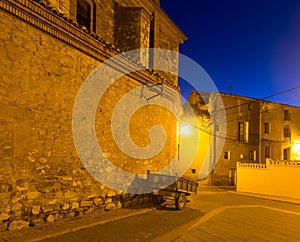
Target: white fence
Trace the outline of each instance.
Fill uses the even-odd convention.
[[[256,193],[259,194],[272,195],[286,197],[300,199],[300,162],[276,161],[267,161],[267,164],[249,163],[237,163],[237,191],[242,192]]]

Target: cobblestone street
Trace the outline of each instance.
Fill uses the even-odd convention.
[[[18,231],[14,231],[2,233],[2,237],[3,241],[13,240],[18,241],[300,241],[300,204],[282,201],[278,201],[242,195],[232,192],[215,188],[200,188],[198,195],[191,197],[191,201],[186,208],[181,211],[175,210],[171,201],[165,205],[156,208],[124,209],[113,211],[101,216],[87,217],[71,221],[62,221],[60,223],[53,223],[52,227],[47,226],[38,228],[31,228]]]

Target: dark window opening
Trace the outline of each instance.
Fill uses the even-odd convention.
[[[249,151],[249,160],[254,160],[253,151]]]
[[[283,150],[283,160],[290,160],[290,148],[287,148]]]
[[[228,150],[229,151],[225,151],[224,154],[224,159],[226,160],[230,160],[230,151]]]
[[[243,122],[239,122],[239,130],[238,137],[239,141],[243,141],[244,140],[245,132],[244,127],[244,123]]]
[[[269,134],[270,132],[270,127],[269,123],[265,122],[264,125],[264,132],[265,134]]]
[[[270,158],[270,148],[271,147],[267,146],[265,148],[265,158]]]
[[[84,0],[80,0],[78,1],[77,2],[77,23],[82,26],[84,26],[89,30],[91,30],[91,7],[88,2],[87,2]]]
[[[286,138],[290,138],[291,136],[290,127],[284,127],[284,137]]]
[[[290,121],[290,114],[289,110],[284,110],[284,120],[286,121]]]
[[[248,138],[249,138],[248,134],[249,130],[249,123],[247,122],[239,122],[238,125],[238,140],[241,142],[248,142]]]
[[[150,23],[150,33],[149,48],[154,48],[154,39],[155,41],[154,36],[154,15]],[[154,51],[152,50],[150,50],[149,57],[149,68],[153,69],[154,67]]]

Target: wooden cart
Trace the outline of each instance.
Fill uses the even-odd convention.
[[[175,205],[176,209],[180,210],[185,207],[187,201],[187,197],[193,193],[197,193],[197,189],[198,185],[196,182],[191,181],[184,178],[179,178],[175,176],[165,175],[161,174],[157,174],[148,172],[147,177],[148,185],[152,187],[153,189],[152,195],[152,199],[155,204],[162,204],[165,198],[170,198],[175,199]]]

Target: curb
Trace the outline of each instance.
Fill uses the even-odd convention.
[[[116,221],[122,219],[134,216],[143,214],[155,210],[154,208],[150,208],[148,209],[144,209],[141,211],[139,211],[125,215],[117,216],[113,218],[104,220],[102,221],[98,221],[91,223],[79,226],[75,228],[66,229],[63,231],[49,234],[45,236],[37,238],[31,239],[30,241],[34,242],[39,241],[44,239],[56,237],[67,233],[74,232],[99,225],[107,223]]]
[[[300,199],[289,198],[287,197],[283,197],[268,195],[252,193],[243,192],[231,191],[226,191],[229,193],[238,195],[247,196],[258,198],[270,200],[284,202],[296,204],[300,204]]]
[[[77,219],[69,220],[63,220],[50,224],[43,224],[39,226],[26,228],[24,229],[4,232],[0,233],[1,241],[27,241],[34,242],[39,241],[45,239],[56,237],[67,233],[74,232],[84,229],[107,223],[134,216],[139,215],[150,212],[156,210],[156,208],[151,207],[149,208],[141,208],[136,211],[131,212],[130,210],[127,214],[126,209],[122,209],[113,211],[110,213],[116,213],[120,212],[125,214],[118,215],[114,214],[105,214],[105,215],[101,213],[90,216],[86,215]],[[103,216],[108,216],[107,218]]]

